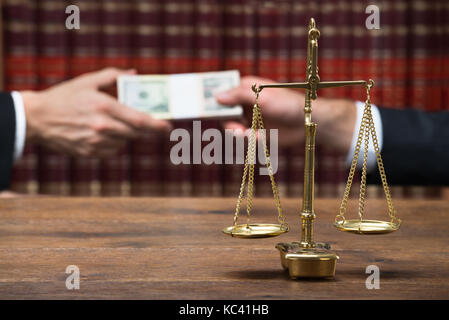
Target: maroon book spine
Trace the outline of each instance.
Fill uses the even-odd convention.
[[[130,179],[129,172],[130,162],[130,158],[127,145],[120,150],[111,158],[102,160],[100,169],[101,181],[101,194],[104,196],[130,196]]]
[[[215,154],[216,148],[214,150],[210,150],[207,146],[213,147],[214,143],[214,137],[209,141],[201,141],[201,151],[200,163],[192,165],[192,195],[198,197],[217,197],[222,196],[221,169],[222,167],[221,163],[223,160],[223,153],[219,160],[218,158],[219,154]],[[208,120],[206,121],[201,121],[201,140],[202,140],[202,133],[209,129],[216,129],[221,127],[218,121]],[[211,151],[207,153],[211,156],[217,156],[218,163],[213,163],[209,164],[204,162],[203,152],[207,152],[209,150]],[[223,136],[220,131],[221,140],[223,144]],[[222,151],[222,145],[218,144],[220,151]],[[193,136],[192,139],[196,139]]]
[[[101,35],[99,31],[94,28],[89,32],[79,32],[76,30],[67,30],[66,35],[68,39],[68,56],[69,62],[67,66],[70,78],[89,72],[95,71],[101,68],[103,64],[100,57],[102,49],[97,45],[101,42]],[[76,196],[100,196],[102,193],[102,181],[101,170],[102,166],[101,159],[93,157],[84,158],[82,157],[72,157],[71,162],[71,195]],[[93,6],[88,10],[84,10],[85,3],[81,3],[80,7],[82,18],[81,26],[84,24],[92,25],[101,19],[103,13],[98,6]]]
[[[45,89],[66,80],[70,76],[68,68],[69,64],[68,54],[69,50],[67,33],[63,23],[66,16],[64,11],[44,4],[39,2],[36,7],[38,20],[47,22],[52,21],[61,21],[61,27],[57,28],[37,28],[38,53],[37,66],[37,76],[39,80],[39,89]],[[70,157],[59,150],[49,149],[45,147],[39,147],[39,154],[38,174],[40,183],[38,192],[47,194],[68,195],[71,193],[71,174]]]
[[[170,157],[171,148],[179,142],[175,141],[170,141],[170,135],[164,135],[162,146],[162,168],[163,182],[162,186],[164,196],[172,196],[187,197],[192,195],[192,164],[174,164]],[[180,121],[175,123],[176,128],[181,128],[187,130],[192,137],[191,122],[187,121]]]
[[[131,191],[131,196],[160,196],[164,195],[162,185],[164,178],[164,166],[162,162],[164,158],[162,153],[163,149],[163,141],[162,134],[152,133],[148,133],[145,137],[132,142],[130,150],[131,158],[130,169]]]
[[[303,193],[304,166],[304,150],[303,146],[299,146],[294,148],[289,148],[289,159],[287,163],[288,169],[287,168],[288,176],[288,197],[295,197],[293,198],[301,197],[302,199]]]
[[[37,174],[38,160],[38,156],[36,151],[37,147],[35,145],[27,144],[24,149],[21,159],[15,163],[12,175],[11,182],[11,189],[15,192],[20,193],[35,194],[39,192],[39,180]]]
[[[55,195],[70,195],[71,191],[70,177],[71,175],[70,168],[70,158],[59,153],[41,146],[39,149],[38,176],[39,182],[39,193]]]
[[[76,157],[72,158],[71,165],[71,196],[101,196],[101,178],[99,170],[101,163],[99,159],[94,157],[80,158]]]

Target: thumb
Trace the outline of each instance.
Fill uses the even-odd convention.
[[[84,76],[84,80],[89,86],[93,86],[97,88],[100,87],[107,86],[115,82],[119,76],[124,75],[132,75],[136,73],[135,69],[124,70],[116,68],[106,68],[95,72],[89,73]]]
[[[254,101],[254,93],[246,87],[239,86],[234,88],[227,91],[216,93],[215,97],[220,104],[227,105],[234,105],[238,104],[247,105],[251,105]]]

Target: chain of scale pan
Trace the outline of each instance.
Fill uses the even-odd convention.
[[[359,198],[359,208],[358,213],[360,221],[364,220],[363,219],[365,205],[366,189],[367,162],[367,159],[369,147],[369,140],[370,132],[368,126],[371,113],[371,108],[370,110],[371,105],[368,103],[369,99],[369,91],[367,94],[368,97],[365,104],[366,105],[363,119],[362,120],[362,125],[364,128],[364,148],[363,161],[361,178]]]
[[[247,196],[247,225],[249,225],[250,218],[252,206],[253,185],[254,181],[254,173],[255,147],[256,138],[257,120],[257,109],[256,111],[257,97],[256,99],[256,103],[253,108],[253,115],[251,128],[251,132],[249,137],[248,146],[248,150],[245,158],[244,171],[240,188],[239,196],[237,202],[234,218],[234,226],[236,226],[238,222],[239,215],[241,204],[243,200],[243,196],[247,178],[248,175]]]
[[[343,198],[340,206],[339,213],[336,217],[334,221],[340,223],[344,222],[344,215],[347,209],[347,204],[352,184],[353,179],[355,172],[360,151],[361,145],[365,130],[366,113],[367,109],[367,105],[365,105],[364,113],[363,114],[361,126],[359,131],[355,149],[346,185]]]
[[[388,185],[379,147],[373,119],[371,109],[370,92],[371,88],[374,84],[373,80],[370,79],[366,87],[367,95],[362,121],[357,140],[356,146],[351,164],[350,170],[342,202],[340,206],[339,213],[334,220],[339,223],[343,223],[345,219],[344,216],[347,210],[347,204],[354,175],[358,160],[363,138],[365,138],[364,151],[364,155],[361,180],[359,202],[359,218],[362,222],[364,211],[364,205],[366,193],[367,154],[368,153],[369,137],[371,133],[376,156],[377,163],[387,201],[388,209],[392,224],[400,225],[401,221],[396,215],[396,212],[393,206],[391,196]]]
[[[377,136],[371,111],[371,104],[369,104],[370,111],[369,124],[369,129],[371,133],[373,141],[374,149],[375,149],[376,157],[378,168],[380,175],[388,207],[388,212],[391,219],[390,223],[400,226],[401,220],[397,216],[396,211],[393,205],[389,187],[387,182],[386,175],[380,151],[378,144]],[[368,100],[369,98],[369,90],[368,92]]]
[[[255,103],[253,107],[253,115],[251,129],[251,134],[249,138],[248,151],[246,155],[243,176],[234,217],[234,226],[236,226],[238,222],[239,214],[244,192],[247,177],[248,175],[247,198],[247,227],[249,224],[251,214],[254,180],[254,168],[256,152],[256,132],[259,129],[263,143],[265,154],[266,163],[268,170],[275,202],[278,212],[278,220],[282,228],[288,228],[283,215],[279,194],[274,178],[273,170],[271,165],[270,156],[268,149],[264,132],[264,128],[262,114],[258,102],[259,91],[257,91],[256,96]]]
[[[261,134],[261,138],[263,142],[263,145],[265,153],[265,159],[269,175],[272,188],[273,195],[278,212],[278,221],[284,229],[288,227],[285,221],[285,215],[284,217],[280,199],[279,193],[274,177],[274,175],[271,163],[269,151],[267,146],[266,135],[264,126],[263,121],[262,112],[260,108],[256,102],[255,108],[257,106],[258,122],[258,126],[260,130]]]

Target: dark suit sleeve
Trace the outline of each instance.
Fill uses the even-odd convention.
[[[15,138],[15,112],[13,100],[10,94],[0,92],[0,191],[9,188],[12,168],[13,164],[13,157]]]
[[[398,110],[383,108],[379,108],[382,121],[383,133],[383,144],[381,152],[388,183],[394,185],[449,185],[449,112],[425,112],[417,110]],[[378,171],[377,170],[368,176],[368,183],[381,183]]]

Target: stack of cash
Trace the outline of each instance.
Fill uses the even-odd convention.
[[[214,96],[216,93],[228,90],[239,85],[240,77],[238,70],[230,70],[230,71],[195,73],[164,75],[132,75],[120,76],[117,83],[118,87],[118,97],[120,102],[128,106],[147,113],[158,119],[169,119],[176,120],[180,119],[207,118],[234,118],[242,116],[243,112],[241,105],[231,106],[224,106],[218,103]]]

